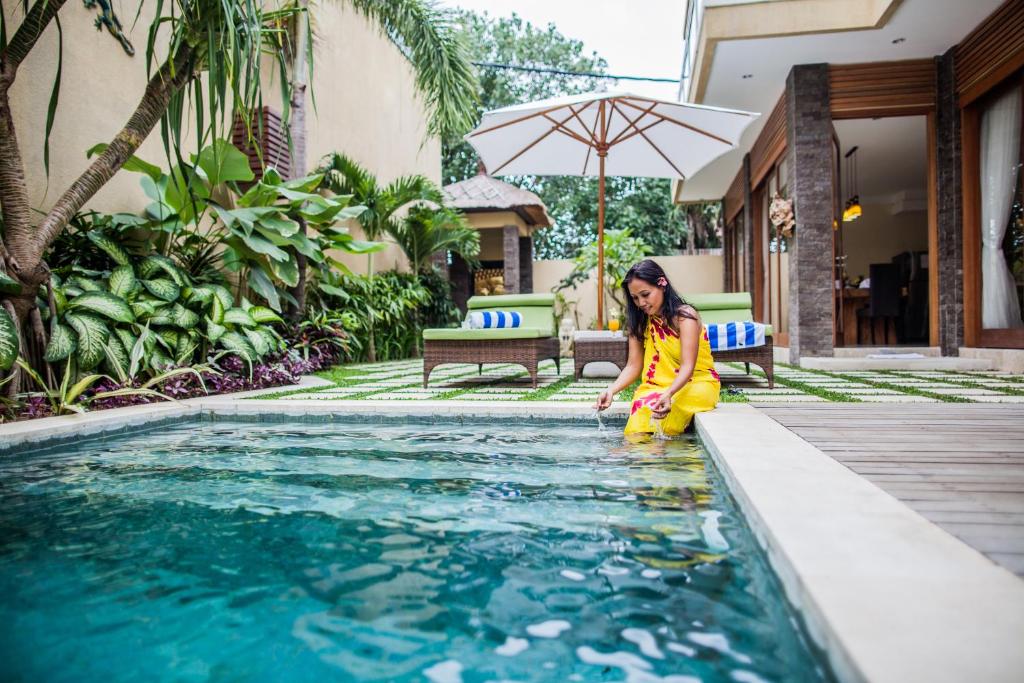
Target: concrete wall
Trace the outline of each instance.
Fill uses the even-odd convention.
[[[722,291],[723,270],[723,257],[719,255],[703,255],[697,256],[678,255],[674,256],[653,257],[665,270],[674,287],[681,293],[713,293]],[[569,289],[562,292],[567,301],[575,304],[579,329],[591,329],[596,325],[597,287],[596,273],[575,289]],[[572,271],[573,261],[568,260],[533,261],[533,281],[534,293],[550,292]],[[606,312],[616,305],[606,297]]]
[[[425,137],[426,123],[423,106],[415,91],[413,72],[407,60],[392,43],[364,18],[350,9],[347,3],[314,3],[313,7],[315,32],[314,45],[315,65],[313,87],[317,108],[315,113],[307,90],[308,132],[307,162],[313,168],[325,154],[335,151],[343,152],[371,170],[383,184],[401,175],[421,174],[440,184],[441,175],[439,139]],[[408,267],[407,261],[397,246],[393,245],[374,256],[374,270]],[[342,255],[339,259],[356,272],[365,272],[367,257]],[[361,231],[355,226],[352,233],[361,236]]]
[[[314,4],[314,78],[312,86],[318,108],[315,113],[307,93],[308,166],[314,167],[323,155],[335,150],[344,152],[369,168],[385,183],[400,175],[418,173],[440,182],[440,142],[425,138],[425,112],[415,92],[412,70],[397,48],[344,2]],[[89,164],[84,152],[94,144],[109,141],[132,113],[146,87],[145,49],[146,33],[156,5],[144,2],[139,20],[134,22],[135,6],[119,6],[122,22],[136,49],[136,57],[129,57],[106,31],[96,31],[92,24],[97,13],[70,2],[59,12],[64,30],[63,75],[60,102],[51,139],[49,188],[44,174],[43,145],[47,105],[56,64],[57,36],[52,24],[22,66],[12,90],[12,104],[33,207],[45,210]],[[139,212],[148,202],[139,186],[140,175],[121,171],[86,206],[95,210]],[[153,131],[137,152],[140,157],[167,167],[158,129]],[[280,86],[275,68],[265,68],[265,103],[280,110]],[[377,270],[404,265],[404,258],[395,245],[374,257]],[[19,3],[3,4],[9,31],[20,24],[22,16]],[[366,272],[366,257],[342,255],[341,260],[358,272]]]
[[[97,143],[109,142],[130,117],[146,87],[145,47],[148,26],[154,15],[155,3],[142,3],[139,21],[133,25],[136,6],[117,5],[126,33],[136,49],[136,55],[130,58],[106,31],[97,31],[92,24],[98,12],[84,8],[81,2],[68,2],[59,14],[63,28],[63,69],[58,107],[50,142],[50,176],[47,184],[43,160],[46,113],[57,65],[58,41],[56,27],[51,23],[21,66],[10,93],[16,130],[23,158],[31,206],[45,211],[90,164],[85,151]],[[88,208],[104,211],[141,211],[149,201],[140,190],[138,173],[120,172],[88,204]],[[166,166],[159,131],[155,129],[136,153],[144,159]],[[21,3],[3,3],[9,37],[24,18]]]

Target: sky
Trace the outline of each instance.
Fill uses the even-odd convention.
[[[596,52],[608,62],[608,74],[641,76],[678,79],[682,69],[685,1],[681,0],[440,0],[440,6],[457,7],[481,13],[486,11],[492,16],[509,16],[514,12],[525,20],[542,27],[552,22],[563,35],[583,42],[586,52]],[[678,84],[635,81],[620,81],[616,89],[676,101],[678,94]]]

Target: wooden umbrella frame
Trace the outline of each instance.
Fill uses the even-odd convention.
[[[685,179],[684,175],[659,146],[653,142],[647,134],[650,129],[664,123],[680,126],[732,147],[732,143],[717,135],[653,110],[662,101],[629,95],[609,97],[586,101],[582,106],[566,104],[539,110],[505,122],[470,133],[467,138],[476,137],[527,120],[540,117],[551,123],[551,127],[490,172],[494,176],[553,133],[561,134],[589,147],[580,175],[584,175],[590,162],[590,152],[596,152],[598,159],[598,280],[597,325],[599,329],[604,329],[604,238],[605,202],[605,161],[610,150],[616,145],[638,136],[642,137],[676,173],[678,178]],[[609,140],[609,130],[612,118],[617,113],[627,125],[616,135]],[[593,127],[587,126],[580,114],[596,104],[598,108]],[[565,125],[572,119],[576,120],[586,133],[586,137]],[[638,127],[638,122],[649,115],[656,120]],[[624,112],[627,107],[638,112],[633,119]],[[750,116],[745,112],[735,112],[739,115]]]

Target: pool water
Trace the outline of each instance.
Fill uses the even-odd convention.
[[[776,580],[709,459],[695,439],[628,444],[613,429],[601,434],[595,426],[496,424],[465,425],[198,421],[0,457],[0,679],[35,681],[614,681],[682,683],[833,680],[801,634]]]

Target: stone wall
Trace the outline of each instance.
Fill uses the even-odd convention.
[[[937,102],[935,123],[937,182],[938,327],[940,348],[943,355],[957,356],[964,337],[963,304],[962,200],[960,114],[956,95],[953,48],[936,58],[937,78]]]
[[[791,362],[798,363],[801,357],[831,356],[833,352],[833,280],[832,133],[828,66],[824,64],[796,65],[789,73],[786,84],[788,157],[788,186],[794,200],[795,238],[790,242],[789,321]]]

